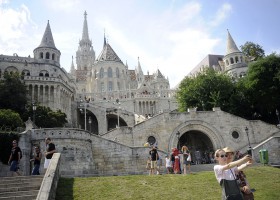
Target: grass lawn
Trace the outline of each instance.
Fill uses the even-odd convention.
[[[152,176],[144,175],[122,176],[99,177],[81,178],[60,178],[58,185],[56,196],[56,200],[86,200],[90,199],[99,200],[119,200],[132,199],[139,200],[143,199],[148,200],[152,199],[167,200],[180,200],[184,199],[197,200],[217,200],[221,199],[221,190],[213,172],[201,172],[188,175],[158,175]],[[280,169],[266,166],[257,166],[246,169],[247,178],[252,188],[257,189],[254,193],[256,200],[280,200]]]

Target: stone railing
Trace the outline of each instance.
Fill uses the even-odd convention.
[[[60,153],[54,153],[49,166],[44,176],[40,189],[38,194],[36,200],[55,200],[56,190],[57,186],[60,176]]]

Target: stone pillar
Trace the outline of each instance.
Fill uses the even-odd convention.
[[[23,174],[21,175],[27,176],[31,174],[30,161],[30,157],[32,148],[31,144],[31,140],[30,129],[29,131],[25,131],[21,133],[20,134],[20,138],[18,144],[22,151],[22,158],[20,162],[20,172]]]

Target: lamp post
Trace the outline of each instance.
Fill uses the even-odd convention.
[[[248,127],[245,127],[245,130],[248,140],[249,147],[247,151],[248,154],[252,155],[252,152],[249,138],[248,131],[249,133]]]
[[[278,119],[278,123],[277,127],[280,127],[280,121],[279,116],[279,112],[276,108],[276,114]]]
[[[32,104],[33,114],[33,122],[35,126],[35,114],[37,107],[35,103]]]
[[[91,116],[89,116],[89,120],[90,132],[91,134],[91,125],[92,121]]]

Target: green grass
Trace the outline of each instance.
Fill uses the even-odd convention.
[[[139,200],[143,199],[147,200],[151,199],[168,200],[179,200],[183,199],[198,200],[216,200],[221,199],[221,189],[215,177],[214,172],[200,172],[189,175],[158,175],[152,176],[144,175],[122,176],[99,177],[81,178],[60,178],[58,185],[56,196],[56,200],[86,200],[90,199],[99,200],[119,200],[132,199]],[[246,169],[246,174],[251,187],[257,189],[254,193],[256,200],[280,200],[280,169],[266,166],[259,166]]]

